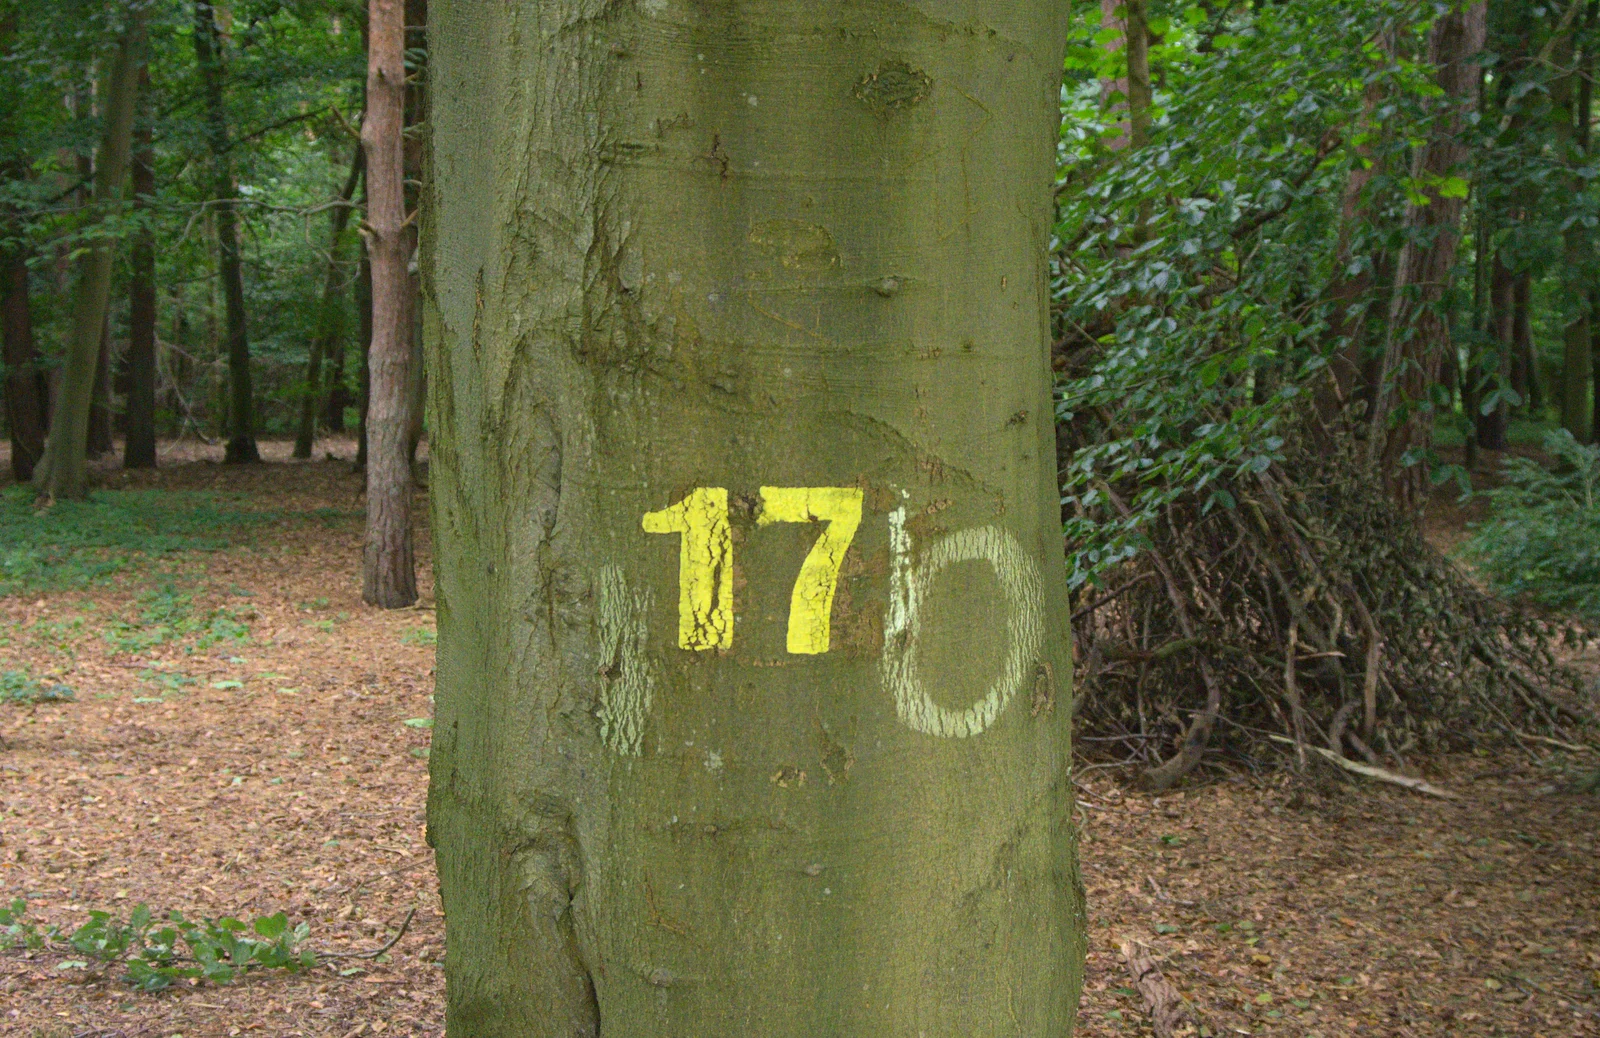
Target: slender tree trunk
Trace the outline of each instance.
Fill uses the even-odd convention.
[[[1416,455],[1430,446],[1432,416],[1425,404],[1427,393],[1437,379],[1440,357],[1450,346],[1449,328],[1437,310],[1454,263],[1464,200],[1443,196],[1435,187],[1427,187],[1427,204],[1411,204],[1406,213],[1407,240],[1397,258],[1368,457],[1396,500],[1408,507],[1421,508],[1426,492],[1425,467],[1416,463]],[[1481,72],[1476,60],[1486,41],[1486,4],[1478,0],[1441,15],[1429,37],[1429,62],[1437,69],[1436,80],[1440,88],[1438,120],[1433,136],[1417,153],[1412,172],[1414,182],[1428,184],[1464,174],[1470,154],[1467,114],[1476,108]],[[1392,424],[1389,419],[1399,410],[1404,416]]]
[[[229,434],[224,461],[231,464],[258,463],[260,458],[255,438],[252,379],[238,221],[237,190],[229,157],[230,140],[225,99],[226,84],[221,41],[211,0],[195,0],[193,40],[205,98],[205,126],[212,159],[212,196],[215,208],[220,274],[225,302],[229,387]]]
[[[367,421],[370,380],[370,361],[373,332],[372,309],[372,280],[370,263],[363,252],[356,288],[357,312],[359,320],[358,338],[361,344],[361,364],[357,377],[356,408],[358,416],[357,433],[358,447],[353,467],[356,472],[365,472],[368,452]]]
[[[1486,242],[1480,246],[1486,253],[1493,252],[1493,261],[1488,275],[1487,294],[1488,315],[1487,336],[1494,344],[1492,351],[1483,358],[1480,364],[1480,383],[1492,389],[1505,387],[1510,384],[1510,359],[1514,354],[1514,291],[1515,277],[1505,264],[1501,253]],[[1502,397],[1486,414],[1479,408],[1474,414],[1477,445],[1486,450],[1503,451],[1509,446],[1506,438],[1510,404]]]
[[[345,269],[340,259],[351,210],[348,204],[352,200],[364,166],[364,151],[358,143],[349,173],[339,195],[340,205],[332,209],[330,242],[316,332],[310,348],[306,373],[306,384],[293,458],[310,459],[315,435],[318,414],[324,410],[325,394],[322,370],[324,359],[342,353],[344,345],[346,302],[344,296]]]
[[[28,254],[19,231],[12,230],[12,245],[0,255],[0,333],[3,337],[6,372],[5,391],[6,417],[10,435],[12,472],[18,482],[28,482],[43,451],[48,411],[48,381],[40,365],[40,356],[35,342],[30,304]]]
[[[1579,443],[1589,441],[1592,369],[1589,296],[1590,263],[1593,251],[1591,234],[1581,219],[1570,219],[1563,234],[1562,297],[1565,310],[1563,332],[1563,360],[1559,390],[1560,423]],[[1569,170],[1575,171],[1585,163],[1588,140],[1588,115],[1578,81],[1581,77],[1577,68],[1552,82],[1549,94],[1558,119],[1554,136],[1558,154]],[[1570,68],[1577,57],[1577,38],[1587,28],[1576,24],[1553,48],[1553,61],[1556,68]],[[1581,198],[1587,185],[1575,172],[1568,179],[1573,199]]]
[[[47,446],[33,477],[36,486],[44,498],[82,498],[88,491],[86,460],[89,422],[96,372],[110,292],[113,251],[112,242],[104,237],[91,240],[81,251],[72,311],[71,332],[64,360],[60,391],[54,403]],[[101,137],[94,177],[94,201],[102,213],[119,199],[126,182],[140,72],[145,44],[146,6],[138,3],[127,8],[125,29],[105,79]]]
[[[1545,393],[1535,354],[1531,326],[1531,300],[1532,274],[1525,271],[1517,277],[1514,288],[1514,319],[1513,332],[1515,353],[1520,357],[1527,374],[1527,388],[1526,397],[1529,415],[1537,419],[1543,416],[1545,405]]]
[[[157,467],[155,417],[157,303],[154,234],[146,222],[135,231],[130,259],[129,306],[129,345],[125,363],[128,378],[124,467],[128,469]],[[156,189],[151,125],[142,120],[136,130],[132,169],[132,188],[135,208],[147,216]]]
[[[448,927],[448,1031],[460,1036],[1067,1037],[1081,983],[1084,917],[1071,833],[1069,634],[1050,395],[1047,255],[1066,4],[1060,0],[975,0],[961,5],[962,32],[903,2],[618,5],[599,20],[589,0],[437,4],[430,29],[432,175],[424,246],[440,645],[429,815]]]
[[[410,329],[409,226],[405,215],[404,190],[405,17],[403,0],[369,0],[369,58],[366,113],[361,131],[366,154],[368,198],[366,236],[372,276],[372,333],[366,431],[367,526],[363,560],[363,601],[386,608],[410,606],[417,598],[411,525],[412,484],[407,445],[409,425],[407,383],[412,351]]]

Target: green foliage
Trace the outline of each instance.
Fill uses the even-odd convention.
[[[52,948],[82,958],[65,962],[61,966],[87,966],[90,962],[122,966],[124,982],[142,991],[156,992],[188,978],[226,984],[250,969],[280,969],[295,972],[317,966],[316,953],[302,945],[310,930],[305,922],[291,929],[284,913],[258,917],[248,924],[230,916],[192,921],[173,910],[165,922],[157,922],[146,905],[137,905],[126,920],[105,911],[91,911],[87,922],[69,933],[51,925],[41,929],[25,919],[26,902],[19,898],[0,910],[0,945],[38,949]]]
[[[44,683],[26,670],[7,670],[0,673],[0,702],[21,705],[31,705],[44,702],[72,701],[75,697],[74,691],[67,685],[56,683]]]
[[[1371,46],[1380,26],[1421,33],[1413,4],[1389,0],[1332,5],[1178,6],[1150,60],[1160,71],[1148,143],[1118,148],[1125,127],[1102,100],[1100,83],[1127,75],[1123,50],[1106,50],[1097,10],[1080,7],[1079,43],[1070,51],[1061,143],[1054,274],[1060,371],[1058,415],[1071,457],[1063,475],[1072,584],[1080,587],[1142,549],[1155,516],[1180,499],[1198,500],[1204,510],[1235,505],[1236,485],[1281,460],[1286,417],[1341,342],[1330,331],[1335,306],[1326,289],[1341,276],[1338,201],[1362,142],[1402,154],[1374,173],[1374,211],[1391,215],[1404,198],[1404,185],[1382,170],[1406,169],[1407,136],[1426,129],[1416,100],[1432,86],[1424,72]],[[1355,141],[1363,91],[1372,87],[1392,98],[1384,142]],[[1379,243],[1362,241],[1361,257]]]
[[[1544,606],[1572,611],[1592,619],[1600,619],[1600,448],[1577,443],[1565,429],[1547,433],[1544,446],[1556,464],[1550,469],[1526,458],[1510,457],[1503,463],[1504,485],[1487,492],[1492,505],[1492,517],[1477,525],[1463,550],[1491,583],[1507,594],[1525,597]]]
[[[238,510],[217,495],[192,492],[132,490],[96,491],[85,501],[59,501],[46,508],[35,508],[31,487],[10,487],[0,494],[0,595],[75,588],[97,583],[151,558],[181,551],[216,551],[241,542],[253,526],[278,518],[272,513]]]

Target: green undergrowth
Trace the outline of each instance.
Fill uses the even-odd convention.
[[[127,614],[112,621],[103,632],[104,639],[116,652],[137,653],[170,643],[180,642],[187,643],[191,651],[208,649],[221,643],[248,641],[250,611],[224,606],[207,610],[195,607],[194,593],[183,591],[170,579],[139,593]]]
[[[248,924],[232,916],[191,921],[175,910],[159,922],[143,903],[135,907],[127,919],[102,911],[91,911],[87,922],[70,932],[53,925],[39,926],[26,919],[27,902],[19,898],[0,908],[0,946],[53,951],[71,956],[55,966],[62,971],[109,967],[122,970],[122,981],[141,991],[157,992],[187,979],[227,984],[246,971],[265,969],[296,972],[317,966],[316,952],[302,945],[310,930],[305,922],[291,929],[284,913],[258,917]]]
[[[44,702],[60,702],[73,700],[75,695],[72,689],[64,684],[43,681],[26,670],[0,670],[0,703],[19,705],[32,705]]]
[[[1549,469],[1525,458],[1509,457],[1503,463],[1503,485],[1485,493],[1491,503],[1491,517],[1475,525],[1462,553],[1499,592],[1550,608],[1573,612],[1589,620],[1600,620],[1600,448],[1579,444],[1564,429],[1546,433],[1543,446],[1554,462]]]
[[[58,501],[45,508],[36,507],[33,489],[17,485],[0,493],[0,595],[83,588],[174,553],[215,551],[249,542],[256,528],[282,518],[278,512],[251,510],[235,498],[204,492],[143,490],[99,490],[83,501]]]

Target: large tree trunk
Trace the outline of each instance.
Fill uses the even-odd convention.
[[[129,469],[157,467],[155,422],[156,358],[156,324],[157,318],[154,235],[147,223],[135,231],[130,257],[129,303],[129,343],[125,366],[128,378],[124,467]],[[137,129],[132,172],[132,189],[135,207],[147,217],[155,191],[151,126],[143,120]]]
[[[28,482],[43,451],[48,410],[48,381],[40,365],[40,357],[34,337],[29,290],[28,254],[19,234],[14,231],[13,245],[0,254],[0,334],[3,338],[5,368],[5,407],[11,446],[11,469],[18,482]]]
[[[430,37],[432,174],[424,247],[440,644],[429,820],[446,908],[448,1028],[459,1036],[1069,1036],[1081,977],[1084,918],[1071,832],[1069,635],[1050,396],[1047,257],[1065,9],[1062,0],[971,0],[958,30],[915,5],[879,0],[602,6],[583,0],[437,4]]]
[[[410,606],[417,598],[411,525],[412,484],[407,442],[409,426],[407,384],[412,353],[411,330],[413,284],[408,272],[410,235],[405,212],[403,139],[405,100],[404,64],[405,22],[403,0],[370,0],[368,21],[369,51],[367,110],[361,133],[367,156],[367,250],[371,265],[373,334],[370,349],[366,431],[367,522],[363,561],[363,601],[386,608]]]
[[[220,274],[225,302],[229,389],[229,434],[224,461],[231,464],[258,463],[260,458],[255,438],[252,379],[237,211],[237,190],[229,157],[231,145],[225,101],[225,74],[220,37],[211,0],[195,0],[193,40],[205,98],[205,128],[212,160],[212,196],[215,208]]]
[[[1405,217],[1406,240],[1397,259],[1377,396],[1369,442],[1369,459],[1398,502],[1418,509],[1426,498],[1426,467],[1416,462],[1418,454],[1430,447],[1432,414],[1425,405],[1428,391],[1437,379],[1442,353],[1450,347],[1449,327],[1437,310],[1454,264],[1464,200],[1425,187],[1426,204],[1410,204]],[[1415,183],[1437,185],[1446,178],[1463,176],[1470,153],[1467,115],[1476,107],[1481,71],[1476,59],[1486,43],[1486,4],[1478,0],[1441,15],[1429,36],[1429,61],[1435,68],[1441,106],[1432,138],[1417,152],[1412,172]]]
[[[323,360],[344,350],[346,301],[344,295],[345,268],[341,262],[345,234],[351,210],[350,206],[364,166],[364,150],[358,143],[348,176],[341,189],[338,204],[332,209],[329,247],[322,295],[320,300],[316,333],[310,346],[306,374],[306,382],[293,458],[310,459],[319,414],[324,408]]]
[[[105,237],[91,238],[80,252],[72,312],[71,330],[63,365],[60,391],[54,403],[47,446],[33,477],[42,497],[67,499],[85,497],[88,485],[86,458],[90,413],[111,284],[113,242]],[[146,5],[129,4],[124,32],[105,78],[101,136],[94,174],[94,200],[101,216],[119,198],[126,182],[145,33]]]

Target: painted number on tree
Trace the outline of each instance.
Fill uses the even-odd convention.
[[[679,646],[688,650],[725,649],[732,645],[734,617],[732,599],[732,543],[728,511],[728,491],[724,488],[699,488],[672,507],[643,515],[643,528],[647,533],[680,533],[679,600]],[[785,488],[762,487],[762,510],[757,524],[825,522],[825,528],[802,565],[792,592],[787,641],[790,654],[821,654],[830,647],[830,617],[841,564],[861,521],[863,492],[858,488],[836,487]]]
[[[914,560],[904,506],[889,515],[890,578],[880,673],[901,722],[915,731],[945,738],[967,738],[984,732],[1035,674],[1044,638],[1042,585],[1036,563],[1012,534],[996,525],[956,531],[931,544]],[[922,678],[920,663],[924,604],[931,588],[950,566],[969,561],[987,562],[995,571],[1006,606],[1006,636],[1000,671],[966,708],[945,707],[931,697]],[[687,650],[728,649],[733,641],[733,546],[726,488],[698,488],[674,506],[642,516],[643,529],[650,533],[679,535],[678,645]],[[862,521],[863,492],[853,487],[762,487],[758,527],[779,523],[824,523],[824,528],[802,564],[791,595],[786,647],[791,654],[811,655],[829,652],[831,613],[841,566]],[[648,674],[624,675],[610,696],[617,699],[618,752],[636,754],[651,685]],[[643,633],[614,618],[611,641],[619,643],[625,634],[642,643]],[[619,617],[629,597],[619,590],[609,597]],[[635,603],[629,616],[644,608]]]

